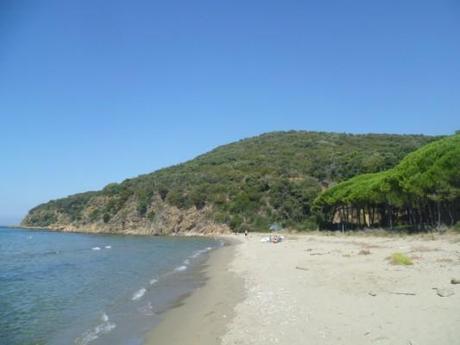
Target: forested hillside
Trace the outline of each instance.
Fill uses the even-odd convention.
[[[335,228],[337,224],[344,229],[374,226],[391,228],[395,226],[402,226],[410,229],[421,230],[443,224],[452,225],[460,220],[460,133],[428,144],[405,157],[395,168],[382,172],[359,175],[335,186],[322,193],[315,201],[316,213],[320,219],[319,223],[324,227]]]
[[[360,174],[380,172],[392,168],[407,154],[437,138],[418,135],[388,135],[380,134],[358,135],[314,132],[292,131],[270,133],[222,146],[191,161],[107,186],[102,191],[79,194],[46,203],[32,209],[24,220],[23,225],[64,229],[100,231],[156,233],[191,231],[205,231],[212,223],[221,226],[216,231],[227,229],[239,231],[248,230],[265,230],[274,222],[299,229],[316,228],[318,217],[312,213],[311,204],[321,191],[333,184]]]

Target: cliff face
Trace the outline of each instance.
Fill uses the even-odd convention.
[[[51,210],[39,208],[28,214],[22,222],[22,226],[36,226],[58,231],[101,233],[137,234],[148,235],[197,234],[213,234],[230,232],[228,225],[215,223],[211,218],[212,211],[209,207],[199,210],[194,207],[186,209],[180,209],[165,202],[158,194],[148,206],[147,210],[149,217],[140,216],[137,207],[138,201],[133,197],[125,203],[122,211],[109,219],[105,218],[95,218],[94,213],[98,213],[110,202],[110,198],[100,196],[93,198],[83,210],[79,219],[72,219],[68,214],[57,209]],[[53,218],[51,223],[41,225],[44,219]]]
[[[220,147],[185,163],[117,183],[110,184],[100,191],[77,194],[40,205],[31,210],[22,222],[23,226],[42,227],[65,231],[78,231],[153,234],[192,233],[208,233],[251,230],[267,230],[272,223],[279,223],[286,227],[301,229],[315,228],[317,224],[311,209],[314,200],[320,192],[329,186],[359,174],[377,172],[393,167],[406,155],[436,138],[417,135],[385,135],[379,134],[359,135],[290,131],[265,134]]]

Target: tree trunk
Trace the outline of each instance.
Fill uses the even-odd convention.
[[[344,231],[344,207],[342,206],[340,210],[341,226],[341,230],[343,234]]]
[[[388,210],[388,214],[390,226],[390,229],[393,230],[393,213],[392,206],[389,206]]]
[[[441,212],[440,201],[437,201],[437,227],[440,228],[441,224]]]
[[[360,208],[356,208],[356,215],[358,228],[361,228],[361,223]]]
[[[373,226],[375,222],[375,208],[373,205],[372,209],[372,213],[371,224]]]
[[[447,210],[448,208],[448,213],[451,221],[450,224],[452,227],[454,224],[454,217],[453,217],[450,205],[448,203]]]

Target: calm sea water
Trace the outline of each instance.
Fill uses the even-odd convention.
[[[0,343],[10,345],[68,344],[87,345],[105,345],[109,344],[138,345],[143,344],[144,336],[161,318],[161,314],[184,296],[204,282],[199,270],[209,251],[221,245],[218,241],[200,238],[175,238],[65,233],[5,228],[0,228]]]

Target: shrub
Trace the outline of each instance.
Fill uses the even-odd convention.
[[[402,253],[398,252],[394,253],[393,253],[390,258],[390,262],[395,265],[413,265],[413,263],[411,259],[409,257]]]
[[[101,211],[100,209],[95,209],[89,214],[89,218],[91,221],[95,221],[99,219]]]
[[[180,209],[182,209],[189,208],[191,204],[189,198],[185,195],[179,191],[174,190],[169,192],[166,198],[166,201],[171,205],[175,206]]]
[[[460,233],[460,221],[458,222],[453,226],[453,230],[456,232]]]
[[[151,221],[153,221],[155,217],[156,213],[154,211],[150,211],[147,215],[147,218]]]
[[[103,215],[103,219],[104,223],[108,223],[109,222],[111,217],[110,214],[106,213]]]

